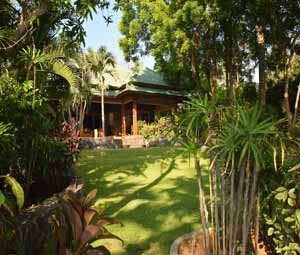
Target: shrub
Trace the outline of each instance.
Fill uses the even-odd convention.
[[[55,124],[52,118],[52,113],[47,101],[42,95],[40,91],[33,92],[32,81],[27,81],[20,83],[7,74],[0,76],[0,117],[1,121],[0,128],[0,174],[4,175],[9,174],[17,179],[23,185],[25,192],[26,205],[44,199],[52,194],[61,190],[67,185],[71,175],[74,161],[78,153],[78,149],[77,132],[74,133],[72,123],[70,127],[66,124],[61,128],[60,136],[55,136],[54,131]]]
[[[144,137],[145,140],[150,141],[155,141],[163,139],[167,139],[170,140],[174,139],[175,135],[174,130],[174,125],[170,117],[161,117],[157,121],[148,124],[142,121],[139,121],[138,125],[139,125],[140,134]]]

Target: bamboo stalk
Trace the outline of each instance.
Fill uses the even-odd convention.
[[[221,177],[221,190],[223,191],[221,195],[222,197],[221,203],[222,219],[222,247],[223,255],[226,255],[227,248],[226,243],[226,214],[225,209],[226,205],[225,196],[225,179],[223,174]]]
[[[255,231],[255,243],[256,241],[255,248],[255,254],[259,253],[258,252],[258,248],[259,236],[259,223],[260,207],[260,200],[258,195],[257,199],[256,208],[256,214]]]
[[[241,208],[242,202],[242,198],[244,186],[244,179],[246,168],[246,167],[244,164],[241,169],[240,175],[239,178],[239,183],[238,187],[237,198],[236,215],[233,230],[233,240],[232,244],[234,248],[236,243],[238,231],[240,219]],[[233,247],[233,252],[235,252],[235,250]]]
[[[211,227],[214,231],[215,227],[214,212],[214,202],[215,204],[214,197],[214,192],[213,188],[214,184],[213,175],[213,167],[214,169],[213,165],[210,169],[209,173],[209,177],[210,195],[210,204],[211,216],[210,214],[211,222]],[[215,236],[213,233],[212,238],[212,254],[215,255],[216,253],[216,243]]]
[[[200,160],[196,155],[195,158],[195,167],[197,175],[197,179],[199,191],[199,197],[200,213],[202,226],[205,242],[205,246],[206,254],[209,255],[210,255],[209,244],[209,233],[208,228],[207,213],[207,209],[205,201],[205,195],[203,187],[203,182],[201,173]]]
[[[216,238],[216,247],[217,253],[218,255],[221,254],[220,235],[220,227],[219,216],[218,197],[219,177],[218,172],[214,165],[213,169],[213,173],[214,191],[214,206],[215,206],[214,210],[215,216],[214,214],[215,220],[215,224],[216,230],[215,228]]]
[[[253,214],[254,208],[255,210],[254,205],[256,198],[256,191],[258,179],[258,172],[255,167],[253,173],[253,180],[251,184],[250,182],[251,186],[250,199],[249,205],[249,209],[247,218],[247,222],[248,226],[250,225]]]
[[[246,255],[248,236],[248,225],[247,218],[249,211],[248,213],[249,208],[250,210],[248,200],[249,196],[250,182],[251,177],[250,168],[250,161],[248,156],[246,171],[246,179],[245,184],[244,201],[243,216],[242,235],[242,250],[241,255]]]
[[[230,208],[229,227],[229,233],[228,231],[229,236],[228,241],[229,239],[229,254],[233,254],[233,228],[234,214],[235,216],[234,209],[234,203],[235,185],[235,179],[236,169],[234,163],[234,155],[232,159],[231,171],[230,196]]]

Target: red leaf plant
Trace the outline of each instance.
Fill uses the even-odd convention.
[[[87,206],[96,195],[97,190],[93,190],[83,199],[79,199],[73,191],[67,191],[63,198],[59,197],[60,202],[63,208],[64,215],[67,222],[62,222],[62,220],[58,220],[57,214],[52,216],[51,221],[53,223],[56,235],[55,248],[54,246],[55,255],[111,255],[110,251],[104,246],[94,247],[91,245],[94,241],[104,239],[119,239],[123,244],[123,240],[111,233],[106,228],[106,226],[112,224],[120,224],[120,222],[112,218],[106,217],[99,217],[101,214],[99,209],[93,208]],[[66,225],[68,225],[71,231],[71,240],[70,245],[67,245],[66,230]]]

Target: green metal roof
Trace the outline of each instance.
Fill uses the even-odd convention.
[[[128,69],[119,66],[116,69],[117,75],[112,79],[106,79],[106,80],[110,86],[108,90],[105,91],[106,96],[117,97],[126,92],[132,91],[133,92],[137,92],[153,94],[157,94],[173,96],[182,96],[183,94],[178,91],[173,89],[165,80],[162,74],[154,71],[148,68],[143,68],[138,72],[134,73]],[[99,95],[101,94],[99,90],[95,88],[96,89],[92,89],[92,95]],[[147,84],[152,86],[146,86]]]
[[[154,71],[146,67],[147,68],[142,69],[140,72],[131,74],[125,82],[126,83],[134,82],[138,83],[142,83],[155,85],[166,86],[170,86],[170,84],[165,80],[163,75],[160,73]]]
[[[159,94],[171,96],[183,96],[183,94],[178,91],[177,91],[170,89],[163,89],[153,88],[138,86],[132,84],[128,84],[124,89],[116,90],[106,90],[105,94],[106,96],[117,97],[126,92],[137,92],[153,94]],[[92,89],[92,94],[95,95],[100,96],[101,94],[100,90],[96,89]]]

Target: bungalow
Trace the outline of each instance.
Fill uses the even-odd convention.
[[[107,78],[106,81],[109,85],[104,98],[105,105],[104,109],[105,113],[105,136],[116,136],[139,135],[138,122],[140,120],[150,123],[155,120],[155,116],[159,116],[163,112],[174,111],[179,103],[183,101],[183,95],[176,87],[166,82],[162,74],[155,72],[148,68],[143,68],[139,73],[134,73],[118,65],[116,73],[117,79],[111,79]],[[96,129],[99,137],[103,137],[103,132],[101,118],[101,94],[99,90],[93,89],[92,103],[89,108],[84,121],[83,127],[80,133],[82,137],[94,137]]]

